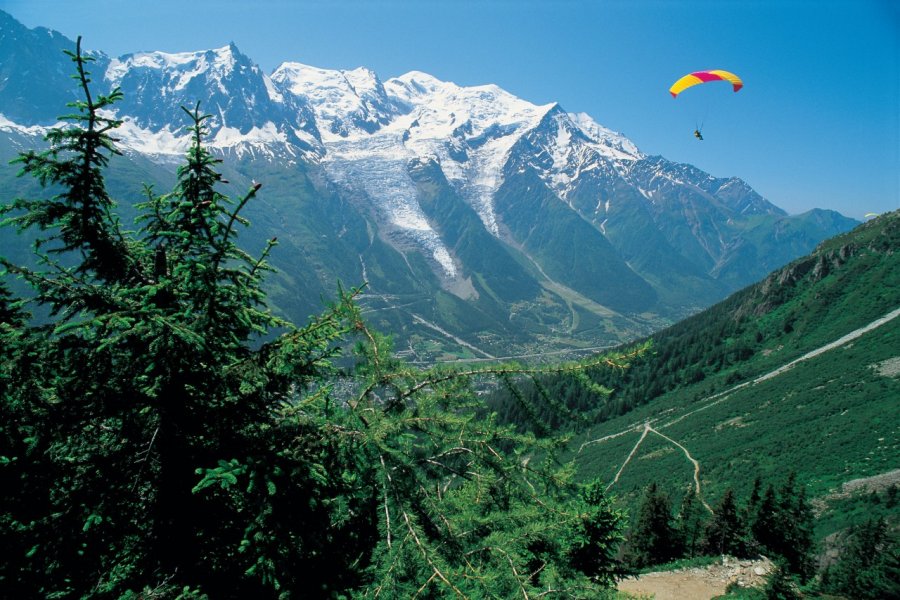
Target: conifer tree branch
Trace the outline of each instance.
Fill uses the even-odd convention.
[[[467,596],[452,583],[441,571],[434,563],[419,538],[414,528],[406,511],[402,511],[402,515],[412,538],[422,554],[424,558],[433,570],[434,574],[449,587],[451,588],[458,597],[467,598]]]

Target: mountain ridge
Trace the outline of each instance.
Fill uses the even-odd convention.
[[[716,178],[694,167],[643,154],[631,141],[582,114],[568,113],[558,102],[537,106],[492,84],[463,87],[416,70],[384,81],[364,67],[342,72],[287,61],[267,75],[232,43],[217,49],[178,53],[136,52],[113,59],[95,52],[94,84],[121,87],[125,98],[112,109],[124,124],[114,133],[122,150],[140,164],[146,159],[172,173],[190,138],[180,106],[196,106],[209,113],[207,143],[223,162],[232,190],[260,179],[280,217],[254,212],[274,229],[267,233],[291,242],[290,255],[273,259],[284,285],[296,285],[298,273],[314,274],[315,290],[273,295],[281,310],[300,316],[315,310],[314,297],[330,294],[327,281],[367,282],[378,298],[398,294],[426,309],[425,313],[403,313],[401,303],[372,305],[378,321],[405,341],[424,334],[415,319],[428,319],[472,343],[485,332],[491,344],[531,351],[543,345],[575,349],[624,340],[697,311],[810,249],[811,245],[857,223],[839,215],[799,218],[786,215],[738,178]],[[10,80],[0,92],[0,131],[7,134],[5,145],[15,147],[57,121],[43,103],[30,115],[21,116],[21,101],[3,95],[37,77],[57,82],[51,75],[67,68],[60,35],[38,36],[7,15],[0,22],[0,43],[19,46],[18,56],[41,56],[28,76],[8,65]],[[442,351],[460,352],[451,339],[429,335]],[[501,323],[524,318],[532,323],[517,333]],[[305,221],[304,206],[319,216],[316,221]],[[425,164],[431,165],[427,186],[421,178]],[[480,259],[484,252],[513,261]],[[461,218],[465,225],[447,223],[450,214]],[[487,321],[475,315],[491,315],[494,324],[484,331]],[[511,284],[511,273],[530,281]]]

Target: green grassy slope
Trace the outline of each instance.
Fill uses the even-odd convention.
[[[582,433],[575,442],[581,476],[611,482],[622,471],[611,490],[626,505],[654,480],[676,495],[694,483],[694,466],[685,455],[685,448],[698,463],[702,495],[713,505],[727,487],[733,487],[740,497],[746,497],[756,477],[775,482],[794,469],[812,498],[826,498],[848,481],[881,474],[900,468],[900,316],[810,358],[803,356],[900,309],[900,211],[872,220],[849,233],[821,244],[814,253],[791,264],[723,302],[654,336],[653,352],[625,373],[594,377],[598,381],[617,389],[607,401],[606,420]],[[846,520],[825,514],[833,530]],[[792,367],[771,377],[765,375],[799,359]],[[648,423],[652,427],[635,451]],[[840,504],[824,502],[823,511]]]

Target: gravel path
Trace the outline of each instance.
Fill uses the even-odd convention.
[[[724,562],[706,567],[698,567],[666,572],[647,573],[635,578],[629,578],[619,582],[618,589],[631,594],[647,596],[651,595],[657,600],[709,600],[716,596],[724,594],[729,584],[736,583],[742,587],[764,587],[766,577],[773,567],[772,563],[768,559],[752,560],[741,560],[725,557]]]

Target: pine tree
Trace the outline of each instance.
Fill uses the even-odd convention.
[[[622,515],[613,509],[610,501],[599,482],[592,482],[584,487],[582,494],[583,517],[574,530],[568,545],[573,568],[588,576],[591,581],[610,588],[624,572],[616,557],[618,550],[618,543],[622,538],[620,527]]]
[[[785,568],[805,583],[814,573],[813,557],[814,553],[813,525],[814,520],[810,506],[806,499],[805,488],[796,484],[796,474],[791,472],[777,493],[773,485],[769,484],[763,497],[752,517],[751,530],[754,541],[760,552],[783,560]]]
[[[836,564],[829,567],[823,576],[822,587],[827,592],[863,599],[900,599],[900,543],[895,532],[890,532],[884,520],[880,518],[867,521],[861,525],[851,528],[848,543],[841,553]]]
[[[681,547],[685,557],[692,558],[700,554],[703,538],[703,533],[707,515],[701,504],[692,486],[685,493],[677,516],[676,523]]]
[[[747,501],[746,507],[743,514],[745,522],[749,523],[753,522],[758,511],[759,505],[762,500],[761,492],[762,488],[762,482],[761,478],[757,476],[754,480],[753,486]]]
[[[775,568],[769,576],[763,591],[766,600],[800,600],[801,596],[797,590],[796,584],[792,577],[788,568],[782,563],[776,563]]]
[[[632,567],[639,568],[668,562],[680,556],[681,552],[679,536],[673,521],[671,501],[666,493],[660,490],[656,483],[652,483],[646,490],[638,512],[637,519],[631,530],[627,558]]]
[[[782,550],[785,524],[783,520],[784,516],[780,509],[780,505],[774,487],[769,484],[752,518],[751,532],[756,543],[763,552],[775,553],[780,556]]]
[[[730,555],[741,557],[746,556],[746,534],[745,525],[740,515],[735,499],[733,490],[729,488],[718,505],[714,508],[714,512],[706,527],[704,547],[707,552],[715,554]]]
[[[780,506],[779,511],[781,516],[784,534],[780,554],[785,560],[790,571],[798,576],[801,582],[807,582],[815,573],[815,542],[813,533],[814,519],[811,506],[807,500],[805,487],[796,483],[796,474],[791,472],[779,493]]]
[[[292,331],[276,343],[249,350],[260,334],[273,327],[289,327],[262,309],[261,275],[266,269],[265,254],[256,260],[241,252],[234,243],[240,208],[257,193],[252,188],[234,210],[213,188],[215,162],[201,145],[204,116],[192,113],[194,142],[174,193],[158,197],[149,192],[143,237],[127,237],[119,228],[101,173],[115,150],[108,133],[118,123],[99,115],[121,95],[116,90],[93,101],[80,43],[72,57],[86,99],[74,104],[79,113],[65,117],[77,126],[50,131],[48,151],[21,156],[22,172],[63,191],[49,200],[19,200],[7,207],[8,223],[21,229],[37,227],[49,234],[38,242],[44,271],[34,271],[6,263],[5,267],[33,285],[36,302],[50,307],[55,320],[19,335],[18,349],[3,366],[14,374],[4,396],[4,409],[20,411],[17,462],[19,485],[33,490],[31,503],[24,494],[11,500],[22,510],[12,515],[9,527],[27,541],[28,549],[15,565],[17,583],[36,586],[22,595],[84,594],[86,589],[122,591],[124,585],[150,585],[172,578],[208,589],[253,590],[254,586],[212,573],[223,565],[217,553],[235,552],[243,527],[235,527],[223,536],[223,524],[235,525],[235,508],[251,516],[255,505],[221,506],[194,492],[198,484],[197,470],[211,465],[224,490],[234,482],[236,471],[267,484],[266,473],[251,470],[275,417],[274,410],[325,370],[348,307],[336,308],[311,329]],[[290,370],[278,364],[292,339],[303,339]],[[28,373],[18,365],[30,358],[35,368]]]

